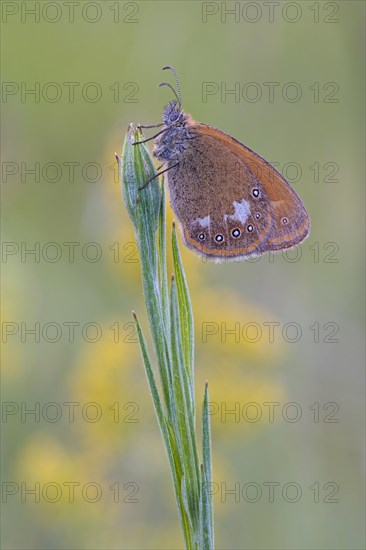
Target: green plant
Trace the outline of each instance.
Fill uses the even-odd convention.
[[[134,313],[143,361],[158,421],[170,466],[186,549],[208,550],[214,547],[212,500],[211,489],[212,478],[209,406],[207,382],[204,394],[202,417],[202,463],[198,459],[194,389],[194,357],[193,316],[187,283],[179,250],[175,227],[173,224],[171,241],[174,271],[169,288],[167,272],[166,227],[164,182],[160,185],[157,176],[141,191],[143,185],[157,174],[154,163],[145,144],[133,145],[133,141],[141,141],[143,137],[141,130],[129,125],[119,163],[125,204],[133,224],[139,251],[143,289],[160,382],[158,386],[147,346],[139,321]]]

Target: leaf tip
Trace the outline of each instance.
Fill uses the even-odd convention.
[[[134,139],[134,135],[136,132],[135,127],[134,129],[133,123],[130,123],[127,128],[127,133],[128,141],[131,143],[133,143]]]

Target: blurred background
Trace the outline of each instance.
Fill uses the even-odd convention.
[[[205,379],[209,379],[212,418],[216,548],[247,549],[364,549],[364,288],[364,121],[364,2],[250,2],[149,1],[45,2],[2,2],[2,250],[3,272],[2,334],[3,548],[182,549],[182,541],[168,465],[144,374],[131,315],[134,308],[147,331],[135,238],[122,199],[114,151],[120,152],[128,123],[159,123],[164,105],[172,98],[169,90],[156,87],[172,75],[160,72],[163,65],[174,65],[180,78],[184,109],[196,119],[228,132],[274,164],[292,184],[308,209],[312,222],[310,237],[299,249],[246,262],[209,264],[186,249],[182,250],[195,315],[197,407],[202,401]]]

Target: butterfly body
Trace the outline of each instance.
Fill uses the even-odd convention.
[[[299,197],[283,177],[268,162],[231,136],[213,127],[197,122],[182,110],[179,96],[176,100],[171,101],[163,111],[163,128],[156,137],[153,152],[156,158],[164,163],[169,189],[171,205],[182,227],[183,238],[187,246],[206,258],[218,261],[249,257],[271,251],[278,251],[290,248],[300,243],[309,235],[310,219]]]

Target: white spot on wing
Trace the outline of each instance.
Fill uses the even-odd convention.
[[[202,228],[206,228],[209,227],[210,221],[210,217],[209,215],[203,218],[196,218],[194,221],[198,223],[199,223]]]
[[[235,201],[233,203],[234,211],[235,211],[233,215],[226,215],[224,216],[224,220],[234,220],[238,221],[242,224],[246,224],[245,223],[250,213],[250,208],[249,203],[245,200],[243,198],[243,200],[239,202]]]

